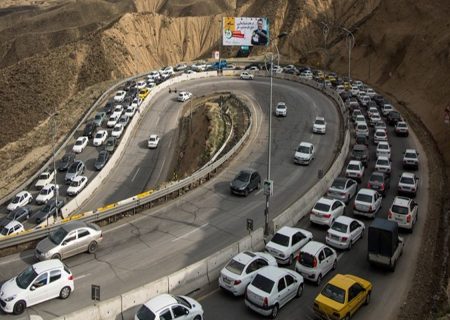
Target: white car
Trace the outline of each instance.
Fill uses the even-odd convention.
[[[55,171],[51,170],[46,170],[40,174],[36,183],[35,186],[37,189],[41,189],[42,188],[46,185],[54,181],[55,175],[56,174]]]
[[[398,121],[395,125],[395,130],[394,130],[397,136],[408,136],[409,134],[409,129],[407,123],[404,121]]]
[[[367,95],[363,95],[360,100],[361,105],[363,106],[367,106],[371,100],[371,98]]]
[[[135,108],[136,109],[141,105],[142,101],[139,97],[135,97],[132,102],[131,106]]]
[[[254,79],[254,75],[248,72],[242,72],[240,75],[240,79],[247,80],[252,80]]]
[[[142,89],[146,87],[147,83],[146,81],[142,80],[140,82],[139,80],[136,84],[136,88],[138,89]]]
[[[360,123],[367,124],[365,116],[361,113],[360,114],[361,110],[355,109],[354,113],[356,114],[355,121],[354,119],[355,123],[355,126]],[[358,110],[358,111],[355,111],[357,110]],[[359,111],[359,115],[358,112]]]
[[[378,94],[371,88],[367,88],[366,90],[366,94],[371,98],[375,96],[376,95]]]
[[[171,66],[166,66],[162,71],[162,72],[169,73],[171,75],[173,75],[175,72],[173,67]]]
[[[386,131],[387,131],[387,127],[385,122],[382,120],[379,121],[375,123],[374,124],[374,130],[382,129]]]
[[[367,112],[367,113],[370,118],[373,114],[378,113],[379,113],[377,107],[373,106],[369,108]]]
[[[308,142],[301,142],[297,148],[294,155],[294,162],[298,164],[302,164],[307,165],[314,159],[315,153],[315,149],[313,144]]]
[[[178,296],[164,293],[154,297],[140,307],[134,316],[134,320],[147,320],[151,319],[158,320],[172,319],[187,320],[202,320],[204,312],[201,305],[195,300],[186,296]]]
[[[355,134],[358,135],[363,135],[369,138],[369,128],[367,124],[365,123],[357,123],[355,130]]]
[[[119,115],[111,115],[107,122],[107,127],[111,128],[115,126],[117,123],[120,117]]]
[[[124,130],[124,126],[123,125],[118,123],[118,124],[115,125],[111,133],[111,136],[114,137],[118,139],[120,138]]]
[[[384,141],[386,142],[388,141],[388,137],[386,131],[387,130],[381,129],[376,129],[376,130],[374,134],[374,144],[378,144],[380,141]]]
[[[280,268],[272,266],[268,266],[260,270],[247,288],[245,296],[245,303],[247,307],[264,316],[271,316],[271,318],[276,318],[280,309],[295,297],[299,297],[303,294],[304,281],[302,276],[295,271],[284,268]]]
[[[418,179],[419,179],[414,173],[404,172],[403,172],[400,177],[398,184],[398,193],[401,194],[406,194],[415,197],[418,189]]]
[[[390,144],[386,141],[380,141],[377,146],[376,150],[376,154],[377,158],[383,156],[387,157],[387,158],[391,159],[391,151]]]
[[[327,197],[337,199],[343,201],[344,203],[348,203],[352,197],[356,194],[357,190],[357,182],[353,179],[341,177],[337,177],[332,184],[328,189],[327,193]]]
[[[325,117],[318,117],[320,116],[316,117],[313,126],[313,133],[317,133],[324,134],[326,133],[326,122],[324,118]]]
[[[411,199],[406,197],[396,196],[390,209],[388,213],[388,220],[396,221],[399,227],[401,228],[408,229],[411,233],[418,219],[418,205],[415,201]]]
[[[175,70],[178,71],[182,71],[186,70],[188,66],[186,65],[188,64],[183,63],[179,63],[181,64],[177,64],[175,67]]]
[[[360,215],[365,216],[370,218],[374,218],[377,212],[381,209],[382,203],[382,195],[375,190],[365,188],[361,188],[358,192],[355,198],[353,213],[355,215]]]
[[[108,132],[105,130],[99,130],[95,135],[93,141],[93,145],[96,146],[101,146],[106,140],[108,136]]]
[[[287,115],[287,107],[285,102],[279,102],[276,107],[275,111],[275,115],[277,116],[281,116],[286,117]]]
[[[49,184],[47,185],[41,189],[38,195],[35,200],[37,204],[44,204],[46,203],[55,196],[56,190],[60,186],[53,184]]]
[[[15,195],[15,196],[7,206],[7,210],[12,211],[20,207],[22,207],[32,202],[33,200],[33,196],[27,191],[22,191]]]
[[[414,149],[406,149],[404,153],[402,162],[403,168],[410,168],[416,170],[418,169],[419,165],[419,153]]]
[[[117,91],[114,97],[114,101],[118,102],[122,102],[125,98],[126,94],[126,91],[120,90],[118,91]]]
[[[127,107],[125,113],[126,116],[131,119],[135,114],[136,112],[136,107],[133,105],[131,105]]]
[[[71,180],[70,184],[67,190],[67,195],[71,196],[75,196],[76,195],[87,185],[88,179],[86,176],[77,176]]]
[[[387,103],[386,103],[381,107],[381,111],[383,116],[386,116],[390,113],[388,112],[394,111],[394,109],[392,105]]]
[[[311,71],[307,70],[306,71],[302,71],[299,76],[300,79],[307,80],[313,80],[313,73]]]
[[[389,158],[382,156],[380,157],[378,157],[375,164],[375,171],[383,172],[384,173],[388,175],[392,174],[391,173],[391,162]]]
[[[206,64],[202,62],[198,62],[191,65],[192,70],[199,72],[201,72],[205,71],[207,66],[206,65]]]
[[[370,116],[370,121],[369,121],[371,126],[374,126],[376,122],[382,121],[381,117],[379,113],[375,113]]]
[[[72,149],[73,152],[76,153],[81,153],[86,147],[88,143],[88,137],[84,136],[80,136],[76,141]]]
[[[4,237],[14,235],[22,232],[25,231],[24,226],[19,222],[15,220],[12,220],[3,227],[0,231],[0,239]]]
[[[301,274],[306,279],[316,283],[318,287],[328,272],[336,269],[337,265],[337,255],[336,251],[327,245],[316,241],[311,241],[300,250],[299,256],[294,269]]]
[[[331,246],[340,249],[351,249],[357,240],[361,239],[364,235],[365,227],[364,223],[358,220],[345,216],[339,216],[334,222],[328,230],[326,236],[326,243]]]
[[[358,86],[354,85],[352,85],[351,90],[350,89],[352,96],[357,96],[359,92],[359,90]]]
[[[157,135],[153,135],[155,134],[151,135],[150,136],[148,140],[148,148],[152,149],[157,148],[160,140],[160,137]]]
[[[74,280],[71,271],[59,260],[54,259],[46,261],[39,262],[29,266],[17,276],[5,282],[0,289],[1,295],[1,308],[7,313],[12,313],[18,315],[23,313],[26,308],[51,299],[56,298],[67,299],[74,290]]]
[[[248,285],[254,278],[258,270],[266,266],[277,266],[277,261],[273,256],[267,253],[244,251],[232,258],[225,267],[221,270],[218,282],[220,287],[230,292],[236,296],[243,295]]]
[[[188,100],[192,97],[192,93],[191,92],[183,91],[178,94],[177,100],[181,102],[184,102]]]
[[[337,85],[336,88],[336,92],[337,94],[341,94],[341,93],[345,92],[345,87],[342,85]]]
[[[357,160],[351,160],[348,164],[345,172],[345,176],[349,178],[352,178],[360,182],[361,182],[362,178],[364,174],[364,166],[361,161]]]
[[[300,249],[307,243],[312,240],[313,236],[311,232],[303,229],[286,226],[284,226],[276,232],[270,241],[266,244],[265,250],[275,257],[275,258],[279,264],[286,264],[291,265],[295,259]]]
[[[315,224],[331,226],[331,225],[337,217],[344,215],[345,204],[339,200],[326,198],[327,197],[321,197],[316,203],[312,209],[310,215],[310,222]]]
[[[110,115],[113,116],[118,116],[118,117],[122,116],[124,109],[122,105],[117,105],[113,110],[112,114]]]
[[[158,80],[160,79],[160,75],[158,71],[152,71],[147,75],[147,79]]]

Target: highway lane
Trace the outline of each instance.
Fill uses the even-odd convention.
[[[258,116],[253,129],[254,133],[239,155],[230,163],[229,167],[212,180],[182,197],[164,205],[106,227],[104,240],[95,256],[85,254],[65,260],[75,275],[76,290],[67,302],[56,300],[30,308],[27,312],[48,318],[73,311],[90,304],[90,285],[94,283],[102,286],[102,299],[106,299],[175,271],[210,254],[239,239],[246,234],[245,220],[248,216],[255,220],[255,227],[263,226],[264,197],[261,190],[253,193],[248,198],[231,196],[229,192],[229,182],[242,167],[255,167],[265,178],[267,126],[265,126],[269,92],[267,79],[259,79],[249,82],[226,78],[213,85],[223,90],[236,91],[249,99],[251,108],[262,113],[264,117]],[[313,89],[290,82],[277,80],[274,87],[274,101],[283,100],[288,104],[288,117],[273,120],[273,131],[272,176],[275,181],[275,192],[271,204],[271,216],[278,214],[309,189],[317,179],[317,170],[328,167],[331,163],[339,134],[338,112],[330,100]],[[33,262],[29,252],[25,252],[20,256],[0,259],[0,279],[4,280],[13,276],[27,264]],[[309,167],[296,166],[292,161],[295,146],[302,140],[313,142],[317,148],[316,158]],[[328,134],[324,136],[311,135],[312,123],[316,115],[323,115],[328,121]],[[196,94],[212,91],[211,79],[196,82],[192,90]],[[135,134],[134,145],[138,145],[142,138]],[[146,127],[143,137],[148,135],[148,131],[158,129]],[[124,167],[127,171],[137,172],[129,167]],[[108,181],[105,185],[116,190]],[[265,110],[257,110],[262,105]],[[180,104],[173,102],[178,109]]]
[[[337,270],[327,275],[322,285],[318,287],[314,284],[306,282],[305,289],[302,297],[293,300],[281,310],[278,319],[316,319],[312,307],[314,299],[324,285],[335,273],[354,274],[372,281],[374,288],[369,306],[363,307],[352,319],[366,319],[370,320],[385,319],[396,319],[401,306],[405,299],[415,272],[416,261],[421,258],[417,254],[422,241],[426,236],[424,226],[427,212],[428,200],[428,173],[425,155],[414,135],[409,138],[395,137],[393,127],[389,127],[389,140],[392,145],[392,168],[391,189],[383,200],[383,206],[378,215],[385,218],[396,194],[396,186],[398,182],[400,172],[403,172],[401,160],[403,151],[407,148],[417,148],[421,157],[420,169],[417,173],[420,179],[420,185],[416,200],[419,205],[419,219],[412,234],[401,232],[401,236],[405,237],[406,245],[395,272],[390,272],[370,266],[366,259],[367,251],[367,228],[365,237],[361,240],[349,251],[338,251],[339,259]],[[205,317],[212,319],[262,319],[259,315],[251,311],[246,307],[242,297],[236,298],[220,289],[214,284],[196,294],[205,311]],[[313,231],[314,239],[325,242],[326,228],[314,226],[309,223],[309,217],[304,217],[296,226]],[[370,151],[371,161],[366,171],[363,182],[360,186],[366,186],[369,177],[374,167],[376,156],[373,144]],[[346,215],[353,216],[352,209],[353,200],[346,208]],[[372,220],[355,217],[368,225]]]

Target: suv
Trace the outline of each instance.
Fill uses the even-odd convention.
[[[319,286],[324,276],[329,272],[336,269],[338,260],[336,251],[327,245],[316,241],[311,241],[301,249],[294,269],[301,274],[304,278],[314,282]]]
[[[390,177],[384,173],[376,171],[371,174],[371,175],[368,182],[367,188],[375,190],[382,194],[383,198],[386,194],[386,191],[390,189]]]
[[[246,170],[241,170],[238,174],[230,184],[230,188],[231,192],[235,194],[247,196],[252,191],[260,188],[261,182],[261,178],[260,174],[256,171],[252,169],[248,169]]]
[[[275,111],[275,115],[277,116],[281,116],[286,117],[287,115],[287,108],[285,103],[283,102],[279,102],[276,107]]]
[[[362,162],[365,167],[367,167],[369,159],[369,151],[367,146],[362,144],[356,144],[355,146],[354,144],[351,154],[351,159],[354,160],[358,160]]]
[[[407,229],[412,233],[414,226],[418,219],[418,204],[413,200],[409,198],[405,197],[398,196],[395,197],[392,205],[388,213],[388,220],[396,221],[399,227]]]
[[[419,166],[419,153],[414,149],[406,149],[404,153],[402,162],[404,170],[409,168],[415,170],[417,170]]]
[[[314,158],[315,151],[314,146],[312,143],[306,142],[301,142],[297,148],[294,155],[294,162],[298,164],[303,164],[308,165]]]
[[[66,300],[74,289],[74,282],[72,273],[60,260],[51,260],[49,261],[39,262],[29,266],[17,276],[8,281],[4,282],[0,290],[2,294],[0,307],[7,313],[12,313],[18,315],[23,313],[27,307],[58,297]]]
[[[377,213],[381,207],[382,203],[382,196],[376,191],[371,189],[361,188],[355,198],[354,207],[353,211],[354,215],[360,215],[372,218],[374,218]]]

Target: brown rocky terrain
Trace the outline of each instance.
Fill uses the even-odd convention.
[[[445,205],[448,211],[448,177],[450,173],[450,125],[444,123],[444,109],[450,104],[447,94],[450,76],[450,6],[448,0],[427,1],[423,0],[365,0],[275,0],[271,1],[243,0],[36,0],[6,0],[0,2],[0,153],[2,177],[0,181],[0,197],[26,179],[27,172],[33,172],[49,155],[51,138],[46,112],[57,110],[69,116],[61,117],[57,132],[60,137],[68,132],[106,86],[109,81],[168,64],[210,57],[213,50],[221,50],[224,57],[231,56],[237,51],[221,47],[220,42],[222,16],[268,16],[271,22],[271,34],[287,31],[289,36],[275,42],[280,50],[282,61],[311,65],[347,74],[347,60],[346,36],[342,26],[352,31],[356,40],[352,53],[351,75],[368,83],[391,99],[417,130],[431,160],[432,186],[433,197],[429,211],[433,213],[428,223],[431,230],[436,230],[422,250],[428,266],[419,265],[417,275],[419,281],[428,273],[446,276],[446,270],[432,270],[428,265],[439,266],[441,255],[437,249],[443,240],[438,237],[446,227],[442,222]],[[424,293],[423,298],[417,296],[405,306],[404,319],[419,318],[423,309],[428,312],[441,291],[435,277],[418,284]],[[272,48],[257,48],[251,55],[262,54]],[[329,31],[324,38],[323,27],[326,23]]]

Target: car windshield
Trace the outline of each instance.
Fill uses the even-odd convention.
[[[290,239],[288,236],[278,233],[276,233],[271,240],[271,242],[272,242],[285,247],[289,246]]]
[[[16,204],[20,202],[21,197],[16,195],[15,197],[11,202],[11,203]]]
[[[73,180],[70,182],[70,186],[73,187],[77,187],[81,184],[81,180],[79,181]]]
[[[366,125],[358,125],[356,130],[364,131],[368,129]]]
[[[281,104],[276,107],[279,109],[286,109],[286,106],[282,104]]]
[[[51,188],[44,188],[40,191],[40,195],[47,195],[51,193]]]
[[[409,177],[402,177],[401,176],[400,183],[409,184],[414,184],[414,179]]]
[[[26,289],[38,275],[35,271],[33,267],[34,266],[29,266],[21,273],[16,277],[16,283],[18,287],[22,289]]]
[[[228,264],[226,267],[227,270],[235,274],[240,275],[241,275],[245,267],[245,265],[233,259],[228,263]]]
[[[96,134],[95,138],[102,138],[103,134],[104,133],[100,132]]]
[[[321,293],[322,295],[339,303],[343,304],[345,300],[345,290],[341,288],[335,286],[331,284],[327,284],[324,288]]]
[[[240,172],[238,176],[237,175],[236,180],[240,181],[245,182],[249,181],[250,177],[250,174],[247,172]]]
[[[301,252],[299,256],[299,262],[300,264],[310,268],[314,267],[314,256],[310,255],[310,254],[305,252]]]
[[[8,235],[9,231],[9,229],[5,227],[1,230],[0,234],[4,236]]]
[[[190,309],[192,308],[191,304],[185,299],[181,296],[173,296],[179,304],[181,304]]]
[[[39,177],[39,179],[47,179],[49,177],[49,173],[41,173]]]
[[[83,143],[83,141],[81,140],[77,140],[75,144],[76,145],[82,145]]]
[[[297,150],[298,152],[303,153],[309,154],[310,152],[310,148],[306,146],[299,146]]]
[[[407,158],[415,158],[413,159],[417,158],[416,154],[414,153],[406,153],[405,156]]]
[[[384,144],[379,144],[378,147],[379,150],[388,150],[389,148],[389,146]]]
[[[353,149],[353,154],[359,156],[364,155],[365,151],[366,150],[360,149]]]
[[[352,170],[359,171],[360,169],[359,165],[357,164],[349,164],[348,166],[348,170]]]
[[[114,145],[114,141],[112,140],[108,140],[106,144],[107,146],[111,146]]]
[[[358,193],[358,194],[355,200],[361,202],[372,203],[372,196],[370,195],[365,194],[361,193]]]
[[[319,202],[315,204],[314,209],[314,210],[328,212],[330,209],[330,205],[323,203]]]
[[[382,175],[378,174],[375,174],[371,175],[371,176],[369,180],[371,182],[383,182],[383,180],[384,180]]]
[[[78,165],[76,164],[78,163],[75,163],[69,167],[68,173],[73,173],[77,172]]]
[[[154,320],[156,317],[154,313],[144,305],[142,305],[139,309],[136,314],[137,319],[142,320]]]
[[[66,236],[68,232],[63,228],[61,227],[54,231],[50,232],[49,237],[50,241],[55,244],[58,245],[61,243]]]
[[[123,127],[119,126],[115,126],[113,130],[113,131],[117,132],[122,130],[120,129]]]
[[[271,293],[273,287],[275,283],[271,280],[265,277],[260,274],[257,274],[253,280],[251,284],[255,287],[267,293]]]
[[[325,123],[325,121],[323,120],[315,120],[315,124],[318,125],[324,125]]]
[[[335,180],[332,185],[332,189],[333,188],[341,190],[344,190],[346,185],[346,180],[338,179],[340,180]]]
[[[346,233],[347,233],[348,225],[341,223],[337,221],[336,221],[332,224],[331,229],[332,229],[339,232]]]
[[[376,164],[378,165],[382,165],[386,166],[389,165],[389,160],[385,159],[379,159]]]
[[[391,209],[391,211],[395,213],[404,215],[408,214],[408,208],[403,206],[395,205],[393,205]]]

